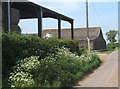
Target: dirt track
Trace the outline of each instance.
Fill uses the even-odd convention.
[[[100,56],[101,59],[102,57],[103,64],[91,74],[88,76],[83,80],[78,82],[78,84],[74,86],[75,88],[79,87],[77,88],[82,87],[118,87],[118,50],[113,52],[112,53],[107,56],[107,55]],[[104,59],[105,58],[107,59]]]

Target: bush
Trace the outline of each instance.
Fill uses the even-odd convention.
[[[40,64],[37,68],[36,66],[37,69],[32,73],[35,74],[34,78],[36,79],[34,80],[38,80],[35,82],[41,83],[37,85],[42,86],[47,86],[45,85],[43,84],[45,83],[46,85],[46,81],[48,82],[47,85],[54,87],[57,86],[53,83],[56,81],[60,84],[56,84],[60,87],[61,86],[67,86],[71,84],[72,82],[73,79],[74,81],[74,75],[75,75],[77,71],[75,70],[77,65],[76,64],[77,60],[76,59],[80,57],[78,57],[74,54],[72,54],[68,49],[62,48],[64,49],[59,49],[58,53],[56,55],[52,55],[47,57],[41,61],[41,66]]]
[[[38,57],[30,57],[16,63],[18,64],[13,68],[14,71],[9,78],[9,80],[10,86],[19,87],[27,87],[25,86],[34,87],[60,87],[71,86],[74,82],[75,81],[80,78],[84,76],[83,75],[92,69],[98,66],[100,62],[99,57],[95,54],[94,53],[88,54],[84,54],[80,56],[77,56],[77,55],[70,52],[69,49],[65,48],[60,48],[62,49],[58,49],[57,54],[52,54],[45,58],[39,61]],[[27,78],[29,82],[25,83],[25,82]],[[22,73],[21,75],[17,75],[20,73]],[[33,60],[33,64],[32,62]],[[24,74],[25,73],[27,74]]]
[[[87,46],[80,46],[79,49],[81,50],[81,54],[87,51],[87,49],[88,51]]]
[[[82,54],[81,50],[79,50],[78,42],[79,41],[75,40],[64,39],[62,43],[62,39],[60,43],[60,48],[63,47],[64,44],[64,47],[69,49],[72,53],[75,53],[80,56]]]
[[[113,50],[119,47],[120,47],[120,44],[118,43],[108,43],[107,46],[108,51],[109,50]]]
[[[28,58],[26,58],[23,60],[18,61],[16,64],[17,65],[13,67],[13,72],[11,73],[10,74],[9,80],[11,88],[12,87],[35,87],[35,83],[33,79],[33,75],[31,75],[31,71],[35,69],[40,63],[38,60],[38,57],[34,56],[35,57],[32,56]]]
[[[34,87],[34,81],[32,77],[33,76],[28,73],[24,72],[20,71],[22,72],[17,72],[11,73],[11,75],[9,79],[11,86],[12,87]]]
[[[80,55],[80,52],[78,47],[77,42],[76,40],[65,40],[53,38],[41,38],[33,36],[29,36],[20,34],[14,34],[16,33],[9,34],[3,33],[2,36],[2,50],[3,48],[2,53],[2,69],[5,69],[2,71],[3,79],[3,85],[4,83],[6,87],[7,79],[8,78],[11,71],[12,71],[12,67],[15,66],[16,62],[19,60],[27,58],[31,56],[39,56],[39,60],[46,58],[46,56],[50,55],[51,54],[55,54],[55,53],[57,50],[57,48],[60,48],[64,46],[70,49],[70,51],[74,53],[75,52]]]

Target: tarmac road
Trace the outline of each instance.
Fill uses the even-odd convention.
[[[94,71],[95,72],[91,74],[86,78],[82,81],[79,81],[77,85],[73,86],[77,89],[77,87],[118,87],[118,51],[119,50],[115,51],[110,54],[109,55],[107,58],[106,62],[105,60],[104,63],[100,66],[102,67],[100,67]]]

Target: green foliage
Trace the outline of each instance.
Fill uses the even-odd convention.
[[[18,61],[16,66],[14,66],[14,70],[9,78],[9,82],[11,86],[16,87],[23,87],[27,86],[32,87],[62,87],[69,86],[74,83],[74,81],[82,77],[83,77],[84,74],[88,72],[93,68],[97,67],[98,66],[100,62],[99,57],[95,54],[94,53],[88,54],[84,54],[80,56],[77,56],[77,55],[70,52],[69,49],[62,47],[60,50],[59,48],[56,54],[52,54],[45,58],[39,61],[38,57],[30,57],[25,59],[21,61]],[[30,82],[25,83],[26,79]],[[22,73],[21,75],[19,74]],[[27,74],[24,74],[25,73]]]
[[[110,50],[114,50],[119,47],[120,47],[120,44],[118,43],[108,43],[107,45],[107,49]]]
[[[12,67],[15,66],[16,62],[19,60],[27,58],[31,56],[39,56],[39,60],[46,58],[46,56],[51,55],[49,54],[54,54],[56,53],[58,49],[56,48],[60,48],[64,46],[70,49],[70,51],[74,53],[75,52],[80,55],[79,49],[78,48],[77,41],[75,40],[65,40],[53,38],[40,38],[38,37],[25,35],[12,33],[13,34],[9,34],[3,33],[2,36],[2,50],[3,48],[2,53],[2,69],[3,69],[5,70],[2,70],[3,78],[3,86],[6,86],[7,81],[6,81],[9,76],[10,72],[12,71]]]
[[[34,81],[32,77],[32,75],[28,74],[30,73],[20,71],[18,72],[11,73],[11,75],[9,79],[9,80],[11,83],[11,87],[33,87],[34,85]]]
[[[107,48],[108,49],[100,52],[96,52],[96,54],[109,54],[116,50],[116,49],[120,48],[120,44],[118,43],[108,43],[106,46]]]
[[[110,43],[115,43],[117,40],[115,38],[118,33],[118,31],[112,30],[110,30],[110,31],[106,33],[107,39]]]
[[[69,48],[69,50],[73,53],[75,53],[80,56],[81,54],[81,50],[79,50],[78,41],[77,40],[73,40],[65,39],[64,42],[61,42],[61,47],[59,48],[63,47],[64,44],[64,47]],[[77,45],[77,46],[76,47],[76,45]]]
[[[26,58],[23,60],[18,61],[16,64],[17,65],[13,67],[13,71],[14,72],[10,73],[9,82],[11,87],[35,87],[35,83],[33,79],[33,75],[31,75],[31,71],[35,69],[40,63],[38,60],[38,57],[34,56],[30,56],[32,57]]]
[[[80,46],[79,48],[83,54],[85,52],[88,50],[86,46]]]

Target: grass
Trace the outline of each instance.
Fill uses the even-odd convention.
[[[118,49],[120,49],[118,47],[112,50],[106,50],[99,52],[94,52],[97,54],[109,54]]]
[[[115,50],[106,50],[105,51],[97,52],[94,53],[98,54],[109,54],[113,52]]]

